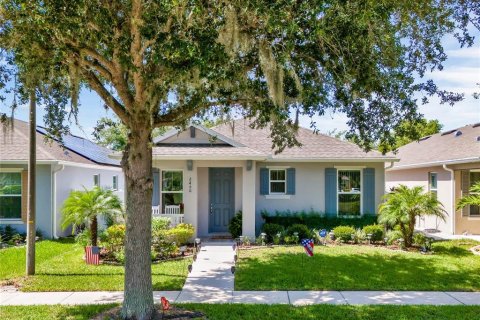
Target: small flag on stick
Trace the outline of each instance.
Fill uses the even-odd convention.
[[[161,297],[162,311],[166,311],[170,309],[170,304],[168,300],[164,297],[163,296]]]
[[[314,253],[313,254],[314,246],[314,241],[311,239],[303,239],[301,242],[304,248],[306,253],[308,256],[312,257]]]
[[[85,253],[86,259],[85,259],[87,264],[99,265],[99,259],[100,251],[99,247],[95,246],[86,246],[85,249]]]

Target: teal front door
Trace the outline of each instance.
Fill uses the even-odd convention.
[[[209,168],[209,192],[210,196],[209,221],[209,233],[219,233],[228,232],[228,225],[231,219],[234,215],[235,203],[235,173],[234,168]]]

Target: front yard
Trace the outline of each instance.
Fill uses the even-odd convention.
[[[469,240],[455,240],[435,243],[433,249],[435,253],[431,255],[423,255],[418,252],[395,251],[381,247],[350,245],[343,245],[315,246],[315,257],[306,257],[303,247],[278,247],[247,250],[240,250],[239,259],[235,276],[235,290],[399,290],[480,291],[480,256],[473,255],[468,249],[479,243]]]
[[[444,320],[477,319],[480,312],[480,306],[349,306],[321,305],[298,307],[283,305],[236,305],[191,304],[187,305],[176,305],[183,308],[202,312],[209,320],[268,320],[281,319],[304,320],[309,319],[340,320],[372,320],[376,319],[389,320],[422,320],[427,319]],[[110,309],[113,305],[61,306],[0,307],[0,313],[3,320],[34,320],[38,319],[51,320],[86,320],[102,311]]]
[[[75,244],[72,239],[62,239],[54,241],[43,241],[36,244],[36,275],[27,279],[23,277],[25,273],[25,247],[16,247],[0,250],[0,283],[8,283],[13,281],[21,285],[21,290],[26,291],[83,291],[124,290],[124,268],[120,265],[86,265],[82,259],[83,255],[83,248]],[[156,263],[152,264],[152,281],[155,290],[181,290],[188,272],[187,267],[191,260],[181,260]]]

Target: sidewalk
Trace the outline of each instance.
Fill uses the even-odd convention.
[[[318,304],[339,304],[362,305],[384,304],[401,305],[480,305],[480,292],[450,292],[386,291],[221,291],[216,299],[211,291],[205,296],[200,292],[193,297],[189,293],[184,295],[179,291],[156,292],[154,294],[154,300],[159,303],[160,297],[164,296],[172,303],[194,302],[201,303],[236,303],[259,304],[290,304],[296,306]],[[65,305],[120,303],[123,299],[123,292],[0,292],[0,306],[13,305],[54,305],[58,304]]]

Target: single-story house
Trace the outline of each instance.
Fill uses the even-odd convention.
[[[99,146],[89,140],[72,135],[63,136],[64,148],[58,141],[46,140],[46,130],[39,126],[36,131],[37,148],[36,183],[36,225],[45,238],[53,238],[68,235],[69,231],[63,231],[60,226],[62,204],[72,190],[81,190],[85,187],[90,188],[96,185],[115,190],[116,194],[123,200],[124,194],[124,176],[117,160],[109,158],[110,150]],[[27,198],[28,190],[29,123],[18,120],[14,120],[13,127],[7,126],[0,129],[0,226],[10,225],[21,233],[26,231]]]
[[[410,186],[422,186],[428,191],[435,193],[444,206],[448,214],[446,222],[437,218],[427,217],[417,222],[417,228],[432,231],[439,231],[450,234],[480,234],[480,208],[476,206],[466,207],[462,210],[455,210],[457,202],[463,195],[468,194],[470,187],[476,182],[480,181],[480,123],[475,124],[421,138],[418,142],[413,142],[399,148],[397,155],[401,160],[386,171],[386,182],[388,189],[400,184]]]
[[[228,235],[228,223],[236,212],[241,210],[243,214],[243,235],[253,237],[259,233],[262,224],[261,211],[317,211],[329,216],[340,216],[359,217],[363,215],[375,215],[385,191],[384,173],[386,164],[397,160],[395,156],[386,156],[374,151],[367,153],[354,144],[299,127],[297,138],[303,146],[288,148],[276,155],[273,149],[269,129],[251,129],[249,120],[241,119],[211,128],[193,125],[184,130],[172,130],[154,140],[153,155],[154,177],[153,216],[170,216],[176,221],[184,221],[196,226],[196,236],[207,237],[218,235]]]

